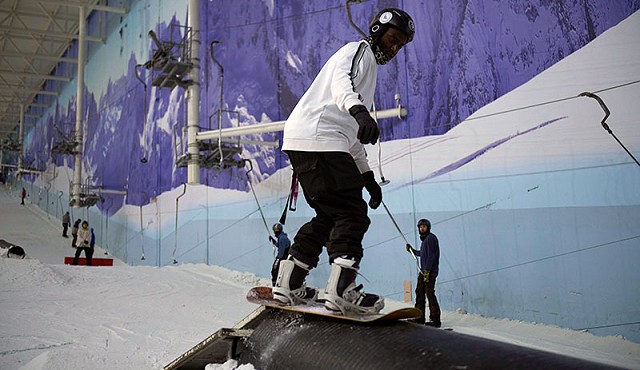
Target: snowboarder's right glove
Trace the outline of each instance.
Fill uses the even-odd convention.
[[[425,270],[424,269],[423,274],[424,283],[427,284],[429,283],[429,276],[430,272],[429,270]]]
[[[271,236],[269,236],[269,239],[272,244],[276,245],[277,243],[277,241]]]
[[[362,176],[364,180],[365,187],[370,195],[370,200],[368,204],[373,209],[378,208],[382,201],[382,191],[379,185],[376,181],[374,176],[373,171],[368,171],[364,173],[363,172]]]
[[[414,254],[418,253],[416,252],[418,251],[414,249],[411,245],[407,243],[406,245],[406,249],[408,252],[412,252]]]
[[[354,117],[358,124],[359,128],[357,133],[357,137],[362,144],[374,144],[377,142],[379,135],[379,129],[376,122],[372,117],[364,105],[355,105],[349,109],[349,113]]]

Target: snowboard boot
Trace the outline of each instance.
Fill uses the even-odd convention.
[[[318,293],[317,289],[307,287],[304,281],[310,270],[309,266],[291,256],[289,258],[280,262],[279,271],[275,285],[272,289],[274,299],[286,305],[308,304],[309,302],[317,300]]]
[[[384,298],[374,294],[369,294],[362,292],[363,284],[356,286],[355,281],[359,269],[358,260],[345,256],[336,258],[333,262],[329,279],[324,295],[325,303],[325,308],[331,311],[345,315],[351,314],[364,315],[377,314],[384,306]]]

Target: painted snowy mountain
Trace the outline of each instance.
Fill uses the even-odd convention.
[[[398,92],[409,113],[405,120],[389,119],[381,122],[382,140],[389,141],[445,133],[477,110],[524,83],[581,47],[640,8],[640,1],[590,1],[578,2],[516,1],[505,2],[485,1],[453,3],[442,1],[400,3],[417,23],[416,37],[395,60],[380,68],[376,105],[379,110],[396,106],[394,95]],[[217,128],[215,116],[218,109],[220,72],[211,59],[210,42],[219,40],[214,54],[224,67],[224,101],[222,109],[239,111],[239,115],[223,120],[223,127],[254,124],[285,119],[327,58],[346,42],[361,38],[346,20],[346,12],[342,1],[317,2],[281,1],[277,3],[241,0],[226,3],[222,8],[211,2],[201,2],[201,73],[202,77],[201,128]],[[94,183],[112,189],[127,190],[126,204],[140,205],[186,181],[186,169],[175,169],[173,130],[185,124],[184,94],[181,89],[159,91],[149,86],[145,96],[143,86],[136,78],[136,65],[143,63],[152,55],[150,51],[145,54],[115,55],[107,63],[127,64],[126,74],[110,77],[108,86],[100,91],[86,91],[85,174]],[[61,106],[29,135],[27,156],[42,166],[57,134],[51,125],[72,128],[75,120],[74,99],[68,99],[65,106]],[[242,155],[253,162],[252,181],[260,181],[288,164],[280,151],[271,147],[245,146]],[[232,168],[221,171],[203,171],[202,182],[211,187],[249,191],[245,169]],[[372,14],[382,6],[399,6],[398,1],[378,1],[351,6],[354,22],[365,30]],[[169,24],[185,23],[178,19],[183,13],[153,27],[161,38],[168,37]],[[139,43],[140,34],[122,31],[121,37],[132,43]],[[263,134],[245,138],[272,141],[281,135]],[[139,162],[143,156],[148,156],[148,164]],[[62,160],[54,156],[51,160],[60,165]],[[72,168],[73,160],[69,157],[65,163]],[[110,38],[106,44],[121,42]]]

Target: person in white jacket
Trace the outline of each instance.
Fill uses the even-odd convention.
[[[285,304],[307,303],[317,298],[317,289],[307,287],[304,281],[310,269],[316,267],[323,247],[327,248],[332,268],[324,295],[325,307],[338,313],[363,314],[377,313],[385,306],[382,296],[362,292],[362,285],[356,286],[355,280],[363,254],[362,240],[370,222],[367,212],[367,205],[362,196],[362,188],[366,188],[370,196],[369,206],[374,209],[382,203],[382,192],[367,162],[364,144],[375,144],[379,136],[379,130],[369,111],[373,104],[377,75],[377,67],[390,61],[401,48],[414,38],[414,22],[406,12],[395,8],[386,8],[379,12],[371,22],[368,37],[364,40],[349,43],[341,48],[328,60],[292,112],[285,124],[282,149],[287,155],[302,187],[306,201],[317,214],[299,229],[289,252],[289,258],[280,262],[279,274],[273,290],[274,298]]]
[[[90,244],[91,240],[91,231],[89,230],[89,226],[88,221],[82,221],[81,227],[78,231],[78,234],[76,244],[76,251],[72,265],[78,265],[80,255],[82,251],[84,251],[86,260],[86,265],[91,267],[92,263],[92,259],[91,246]]]

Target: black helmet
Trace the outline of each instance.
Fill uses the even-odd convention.
[[[275,232],[276,230],[281,231],[283,230],[283,226],[279,223],[275,223],[272,227],[273,231]]]
[[[375,40],[382,36],[389,27],[393,27],[404,33],[408,39],[407,43],[412,41],[415,31],[415,25],[411,17],[407,13],[400,9],[394,8],[385,8],[378,13],[370,23],[369,30],[370,37]]]
[[[429,220],[425,219],[420,219],[417,224],[417,228],[418,227],[422,225],[426,225],[428,229],[431,229],[431,224]]]

